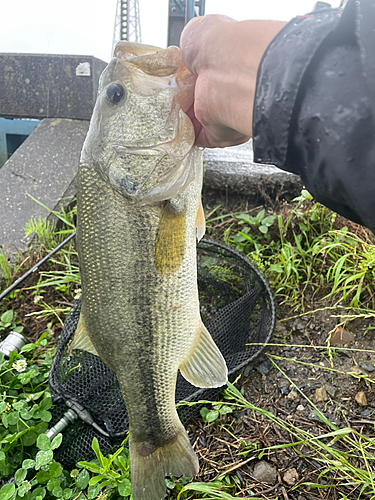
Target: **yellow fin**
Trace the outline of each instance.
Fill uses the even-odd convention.
[[[155,243],[155,266],[159,274],[166,274],[174,271],[178,269],[182,262],[185,251],[185,230],[186,210],[177,211],[168,201],[163,206]]]
[[[200,387],[220,387],[226,384],[228,375],[227,367],[224,358],[203,323],[202,322],[201,328],[197,335],[196,341],[187,357],[179,367],[181,373],[185,379],[195,386]]]
[[[99,356],[89,336],[81,313],[75,334],[73,339],[71,343],[68,348],[68,354],[70,355],[73,350],[77,349],[86,351],[97,356]]]
[[[202,201],[200,201],[200,203],[197,214],[196,223],[196,233],[198,242],[202,239],[205,233],[206,227],[205,220],[205,216],[203,208]]]

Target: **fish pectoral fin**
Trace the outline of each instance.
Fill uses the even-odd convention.
[[[181,373],[186,380],[195,386],[204,388],[213,387],[220,387],[226,384],[228,377],[228,373],[226,363],[222,355],[205,326],[202,322],[201,328],[197,335],[197,339],[192,349],[187,357],[179,367]]]
[[[99,356],[89,336],[81,313],[75,334],[72,341],[68,347],[68,354],[70,355],[73,350],[77,349],[86,351],[97,356]]]
[[[198,209],[196,221],[196,234],[198,242],[202,239],[205,233],[206,227],[204,210],[203,209],[202,201],[200,201],[199,209]]]
[[[186,224],[186,209],[184,208],[179,211],[175,209],[169,200],[163,204],[155,241],[155,266],[158,274],[163,275],[169,274],[178,270],[183,260],[186,244],[185,232]]]

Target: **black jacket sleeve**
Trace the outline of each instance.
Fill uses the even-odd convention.
[[[254,158],[256,162],[270,164],[300,175],[306,187],[317,200],[342,215],[375,231],[375,0],[349,0],[344,10],[326,9],[293,19],[278,33],[265,52],[259,66],[254,104],[253,123]]]

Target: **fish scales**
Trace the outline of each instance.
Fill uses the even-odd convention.
[[[147,59],[142,58],[137,68],[137,52],[144,48],[123,42],[119,46],[120,55],[111,62],[101,77],[98,98],[81,157],[78,176],[77,203],[77,245],[82,283],[82,306],[80,320],[70,349],[84,349],[97,355],[115,372],[123,395],[129,418],[129,441],[133,500],[158,500],[164,498],[166,474],[193,476],[198,470],[198,462],[175,409],[175,389],[178,370],[192,383],[200,387],[213,387],[225,384],[227,372],[224,360],[201,321],[199,310],[196,261],[196,233],[202,234],[202,214],[200,198],[202,183],[202,153],[193,145],[194,137],[192,123],[181,110],[182,101],[186,98],[188,86],[181,76],[192,82],[182,65],[177,48],[155,49]],[[173,75],[163,75],[163,64],[175,66]],[[157,76],[152,76],[154,62]]]
[[[95,339],[94,344],[102,359],[116,373],[123,392],[130,420],[134,408],[138,419],[142,418],[147,423],[154,418],[158,419],[159,411],[166,415],[164,404],[174,406],[174,388],[178,367],[187,354],[192,338],[199,327],[199,306],[197,298],[195,242],[195,220],[200,198],[190,199],[186,217],[186,231],[192,241],[187,242],[183,263],[177,273],[163,276],[156,271],[154,261],[156,232],[160,221],[161,204],[141,209],[116,193],[91,169],[81,164],[78,183],[78,244],[83,292],[82,312],[88,331],[101,330],[102,336]],[[142,416],[141,407],[146,397],[153,395],[163,404],[150,408],[150,402],[144,405],[145,412]],[[192,183],[184,194],[190,198],[191,191],[200,192]],[[107,200],[106,206],[98,210],[103,198]],[[111,345],[108,344],[108,330],[111,335]],[[170,390],[166,390],[166,380]]]

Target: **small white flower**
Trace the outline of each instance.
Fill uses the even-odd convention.
[[[20,373],[25,371],[27,367],[27,361],[25,360],[20,359],[15,363],[12,364],[12,368],[16,370],[16,371]]]
[[[8,403],[6,403],[5,412],[7,412],[11,410],[12,409],[10,404]]]
[[[43,296],[39,295],[36,295],[34,298],[34,304],[36,304],[42,300],[43,300]]]
[[[74,299],[76,300],[80,298],[82,294],[82,292],[81,288],[78,288],[74,290],[75,296],[74,294]]]

